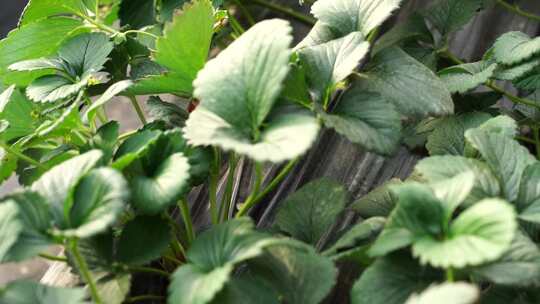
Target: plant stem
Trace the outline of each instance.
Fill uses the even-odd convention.
[[[165,271],[158,269],[149,267],[137,266],[128,266],[127,269],[128,271],[132,272],[147,273],[154,274],[166,277],[169,277],[169,273],[168,273]]]
[[[157,40],[159,37],[156,35],[148,32],[137,30],[129,30],[123,33],[126,35],[130,34],[132,33],[146,35],[152,38]]]
[[[500,5],[509,11],[522,16],[536,21],[540,21],[540,16],[535,14],[524,11],[518,6],[516,5],[512,5],[503,0],[496,0],[499,5]]]
[[[137,130],[132,130],[120,135],[118,138],[119,142],[120,141],[124,140],[134,135],[139,131]]]
[[[125,302],[128,303],[135,303],[140,301],[159,300],[165,300],[165,298],[164,296],[154,295],[140,295],[142,296],[137,296],[128,298]]]
[[[316,19],[298,12],[291,8],[274,3],[263,0],[243,0],[272,10],[283,14],[293,18],[300,22],[305,24],[309,26],[314,26]]]
[[[251,207],[255,205],[259,202],[269,193],[274,190],[289,173],[295,166],[299,160],[298,158],[289,162],[280,172],[260,194],[250,202],[250,207],[244,204],[239,212],[238,211],[237,217],[243,216],[244,214],[248,212]]]
[[[256,23],[255,20],[247,8],[242,4],[240,0],[233,0],[233,1],[239,8],[242,12],[242,14],[243,14],[250,25],[251,26],[252,26]]]
[[[263,176],[262,171],[263,168],[262,164],[257,162],[256,164],[255,162],[255,183],[253,189],[251,193],[246,200],[241,206],[241,207],[236,216],[238,218],[248,213],[250,209],[254,206],[256,202],[255,199],[258,197]]]
[[[454,282],[454,273],[453,268],[449,267],[451,268],[446,269],[446,278],[448,282]]]
[[[214,155],[214,159],[212,171],[210,175],[209,192],[210,209],[212,222],[214,225],[217,224],[219,220],[217,202],[217,186],[219,178],[220,172],[221,163],[220,156],[220,152],[215,147],[213,150]]]
[[[99,22],[99,9],[100,3],[99,5],[99,0],[95,0],[95,18],[96,22]]]
[[[147,124],[147,120],[146,119],[143,111],[134,95],[130,95],[129,98],[133,107],[135,110],[142,124],[145,125]]]
[[[245,30],[238,20],[237,20],[235,16],[229,13],[228,15],[229,15],[230,24],[231,24],[233,30],[237,36],[241,36],[245,31]]]
[[[376,27],[376,28],[372,30],[369,34],[367,38],[367,40],[370,44],[374,44],[373,43],[379,34],[380,32],[380,27]]]
[[[189,207],[186,199],[184,198],[180,200],[179,199],[178,206],[179,206],[186,230],[188,245],[189,246],[195,238],[195,234],[194,232],[192,220]]]
[[[535,145],[536,149],[536,153],[537,159],[540,159],[540,135],[539,128],[537,127],[533,127],[532,129],[534,136]]]
[[[89,270],[86,262],[80,253],[78,247],[77,240],[71,240],[71,252],[77,264],[83,278],[87,284],[88,284],[93,301],[97,304],[101,304],[103,303],[99,295],[97,287]]]
[[[234,153],[231,153],[229,159],[229,167],[226,186],[222,201],[220,207],[220,219],[225,220],[228,216],[229,211],[229,207],[231,203],[233,186],[234,184],[234,174],[236,170],[236,167],[238,159]]]
[[[116,30],[115,29],[101,23],[83,14],[75,14],[79,17],[85,20],[97,28],[104,31],[109,33],[115,35],[119,34],[120,32]]]
[[[535,140],[533,140],[529,138],[522,136],[516,136],[515,139],[521,141],[526,142],[532,144],[536,144]]]
[[[36,167],[40,168],[44,170],[48,170],[50,169],[47,165],[43,164],[36,160],[27,156],[24,154],[14,149],[8,145],[3,142],[0,142],[0,147],[4,149],[7,153],[11,154],[22,160],[23,160]]]
[[[44,259],[52,261],[63,262],[68,262],[68,259],[64,257],[57,256],[51,255],[44,253],[40,253],[38,256]]]

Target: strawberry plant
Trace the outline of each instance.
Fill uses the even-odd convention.
[[[208,0],[30,0],[17,27],[0,44],[0,183],[15,175],[22,187],[0,199],[0,262],[17,262],[37,257],[68,264],[81,283],[77,287],[51,286],[28,281],[15,281],[0,288],[0,303],[159,303],[182,304],[231,303],[329,303],[333,292],[345,293],[352,304],[477,303],[538,303],[540,274],[539,230],[540,218],[540,94],[540,39],[515,31],[501,35],[479,61],[466,62],[451,52],[450,38],[484,8],[501,9],[538,21],[540,17],[502,0],[437,0],[393,26],[387,21],[403,4],[401,0],[320,0],[299,5],[311,5],[311,17],[292,8],[261,0],[212,1]],[[252,217],[317,142],[322,129],[330,129],[365,151],[391,157],[403,144],[427,152],[407,180],[392,180],[357,200],[351,200],[345,186],[325,178],[308,182],[278,205],[272,227],[261,228]],[[121,134],[122,124],[107,117],[107,106],[121,98],[128,99],[142,127]],[[250,162],[253,173],[245,200],[232,194],[239,178],[234,172],[239,162]],[[289,18],[259,20],[260,6]],[[298,40],[297,24],[310,25],[310,33]],[[159,285],[151,293],[135,284],[142,277],[148,285]],[[46,252],[52,245],[64,248],[62,255],[52,256]],[[208,221],[198,222],[193,210],[202,210]],[[193,194],[204,195],[203,206],[194,205]],[[516,95],[499,84],[503,81],[521,91]],[[280,170],[272,176],[268,172],[269,164]]]

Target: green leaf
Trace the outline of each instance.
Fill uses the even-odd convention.
[[[240,276],[241,277],[236,276],[230,280],[225,286],[215,297],[211,304],[250,304],[254,303],[261,304],[279,304],[279,297],[277,293],[266,285],[263,280],[248,275]]]
[[[182,7],[185,3],[190,1],[184,0],[163,0],[161,1],[160,12],[159,17],[160,21],[165,22],[171,21],[174,15],[174,14],[177,9]]]
[[[490,79],[494,74],[498,64],[491,64],[481,61],[479,62],[469,63],[453,66],[439,71],[438,74],[451,93],[465,93],[470,90],[474,89],[490,80]]]
[[[34,106],[19,90],[15,89],[15,86],[11,86],[0,95],[0,119],[7,121],[9,127],[4,131],[0,132],[0,137],[3,141],[8,142],[16,138],[19,138],[31,134],[35,128],[35,120],[32,115],[32,111],[34,110]]]
[[[302,244],[290,243],[292,244],[279,245],[268,248],[265,254],[249,262],[248,268],[257,277],[262,279],[275,290],[279,293],[281,302],[287,303],[304,304],[321,303],[332,289],[337,280],[337,270],[330,259],[316,254],[313,249]]]
[[[535,243],[527,236],[523,232],[518,232],[515,237],[509,249],[498,260],[483,266],[473,268],[471,272],[475,275],[483,279],[497,284],[514,286],[518,287],[533,286],[540,284],[540,251]]]
[[[229,124],[242,135],[254,137],[271,110],[282,88],[282,84],[286,77],[289,70],[288,60],[291,54],[289,47],[292,40],[290,25],[286,21],[274,19],[260,22],[251,28],[208,63],[198,75],[194,83],[195,89],[194,96],[201,101],[200,107],[213,113]]]
[[[151,145],[157,141],[161,135],[161,132],[152,130],[143,130],[138,132],[123,142],[118,149],[114,157],[114,160],[112,164],[112,167],[118,170],[122,170],[129,166],[133,162],[140,157],[146,153]]]
[[[19,210],[17,205],[13,200],[9,200],[0,204],[0,239],[2,239],[2,243],[0,245],[0,262],[6,261],[6,257],[13,245],[17,242],[20,235],[23,229],[23,224],[19,217]]]
[[[421,291],[437,280],[440,280],[440,275],[431,268],[420,267],[415,261],[408,257],[395,255],[391,255],[379,259],[363,272],[360,278],[353,286],[351,293],[351,304],[403,304],[412,293]]]
[[[412,248],[414,256],[419,257],[422,264],[428,263],[436,267],[447,268],[451,267],[460,268],[472,265],[478,265],[498,259],[510,246],[516,232],[517,224],[515,210],[506,202],[499,199],[484,199],[464,211],[451,223],[448,238],[443,240],[436,239],[432,236],[426,236],[415,241]]]
[[[415,243],[418,238],[427,235],[437,235],[443,232],[442,224],[445,218],[445,210],[443,204],[428,186],[417,183],[407,183],[393,189],[398,191],[399,202],[392,212],[383,231],[369,251],[370,256],[381,256],[396,250]]]
[[[339,36],[331,26],[327,24],[320,21],[317,21],[308,34],[294,49],[297,50],[307,47],[315,46],[339,38]]]
[[[120,304],[125,303],[126,297],[131,290],[132,277],[131,274],[116,274],[116,275],[105,272],[103,273],[94,273],[93,275],[96,280],[97,289],[100,295],[101,299],[106,299],[108,304]]]
[[[540,162],[536,162],[526,167],[528,168],[524,170],[519,189],[519,193],[515,203],[519,213],[519,218],[526,221],[534,223],[540,223]]]
[[[374,29],[381,24],[399,7],[401,0],[318,0],[312,7],[312,14],[321,22],[328,25],[341,36],[357,31],[366,36]]]
[[[118,15],[122,26],[130,25],[131,28],[138,29],[148,25],[153,25],[156,21],[156,0],[132,0],[128,1],[122,1],[119,8]]]
[[[8,67],[9,70],[14,71],[31,71],[48,69],[52,69],[56,70],[61,71],[65,68],[62,62],[55,58],[50,59],[46,58],[41,58],[39,59],[32,59],[18,62],[13,64]]]
[[[59,115],[50,115],[54,117],[54,120],[47,120],[36,129],[35,133],[41,137],[45,137],[50,135],[54,136],[55,135],[60,136],[71,133],[71,131],[81,129],[83,124],[80,117],[78,109],[83,101],[79,100],[74,102],[68,107],[63,110]]]
[[[456,283],[445,283],[438,285],[433,285],[421,293],[412,295],[405,304],[430,304],[434,303],[447,304],[472,304],[477,303],[477,301],[480,297],[480,290],[477,286],[462,282],[458,282]]]
[[[514,81],[514,85],[518,88],[522,90],[528,90],[532,91],[540,89],[540,71],[537,66],[537,68],[533,70],[534,71],[521,78]]]
[[[132,202],[138,211],[147,214],[156,214],[164,210],[171,205],[175,204],[184,192],[186,191],[189,184],[189,166],[188,159],[181,153],[176,153],[171,155],[167,158],[156,168],[154,172],[150,172],[146,175],[135,176],[130,182],[132,191]]]
[[[350,75],[359,64],[360,60],[366,55],[369,49],[369,44],[359,32],[354,32],[342,38],[330,41],[326,43],[301,49],[298,52],[299,57],[306,70],[306,76],[312,93],[319,102],[324,102],[336,88],[336,85]]]
[[[292,109],[269,118],[266,128],[261,132],[259,141],[255,143],[248,137],[217,115],[200,105],[195,111],[191,113],[184,130],[184,135],[190,145],[197,146],[218,146],[225,150],[231,150],[260,162],[269,161],[277,163],[286,160],[293,159],[305,153],[311,146],[318,134],[319,126],[312,114],[304,110]]]
[[[426,147],[430,154],[431,155],[463,155],[465,150],[465,132],[469,129],[478,127],[491,118],[490,114],[479,112],[474,112],[472,113],[465,113],[461,115],[442,118],[441,119],[437,127],[428,135],[427,140]]]
[[[524,61],[524,62],[508,66],[503,64],[498,64],[497,68],[494,72],[493,78],[501,80],[506,80],[513,81],[530,74],[534,72],[535,68],[537,68],[540,64],[540,58],[533,57],[529,60]],[[488,61],[495,62],[495,59],[491,58],[488,58]]]
[[[485,0],[438,0],[432,4],[422,13],[425,18],[431,22],[441,35],[445,36],[460,29],[468,23],[476,14],[480,9],[484,8],[484,4]]]
[[[0,146],[0,185],[5,181],[9,179],[13,173],[17,168],[17,161],[18,161],[17,157],[8,153],[2,148]]]
[[[164,35],[158,38],[156,42],[156,51],[154,57],[156,62],[167,68],[169,72],[163,75],[147,77],[141,80],[132,88],[135,93],[142,94],[155,94],[173,92],[177,94],[191,94],[193,90],[192,83],[197,76],[197,74],[204,66],[208,57],[213,34],[214,18],[214,10],[211,3],[207,0],[197,0],[192,3],[184,6],[182,11],[176,14],[173,18],[172,22],[166,25],[164,31]]]
[[[96,114],[97,109],[103,106],[107,103],[114,97],[129,88],[134,83],[130,80],[123,80],[125,81],[120,81],[112,85],[104,92],[102,96],[92,103],[92,104],[86,111],[84,115],[86,121],[93,121]]]
[[[393,179],[372,190],[367,194],[362,197],[351,204],[349,208],[364,218],[377,217],[377,216],[384,217],[388,217],[398,201],[397,195],[389,189],[394,186],[402,184],[401,180],[397,179]]]
[[[475,178],[474,185],[467,199],[464,204],[469,205],[478,201],[484,198],[500,196],[501,191],[501,187],[497,178],[487,165],[479,160],[471,159],[459,156],[433,156],[422,160],[415,166],[415,174],[431,183],[440,183],[444,186],[444,182],[465,172],[473,171]]]
[[[119,261],[128,264],[145,264],[159,257],[168,247],[171,237],[171,232],[167,221],[158,216],[151,217],[149,216],[138,216],[124,227],[117,246],[117,257]]]
[[[73,189],[80,179],[92,169],[98,165],[104,154],[98,150],[93,150],[72,158],[54,167],[41,176],[30,188],[41,195],[54,210],[56,220],[62,222],[64,218],[64,211],[65,203],[72,194]]]
[[[365,262],[369,260],[367,253],[367,251],[373,242],[383,229],[386,221],[384,217],[374,217],[365,220],[355,225],[342,236],[329,248],[324,251],[323,255],[331,257],[333,260],[340,261],[348,259]]]
[[[184,127],[185,123],[189,116],[189,114],[187,111],[173,103],[169,102],[162,101],[158,96],[152,96],[146,101],[147,109],[149,116],[156,120],[164,121],[169,128]]]
[[[303,242],[311,244],[315,246],[322,237],[331,229],[340,213],[344,209],[347,197],[347,191],[339,184],[328,180],[322,179],[308,183],[304,186],[294,193],[288,196],[279,209],[276,218],[276,224],[280,230]]]
[[[30,99],[36,102],[44,103],[53,102],[73,96],[83,88],[88,82],[79,82],[74,84],[68,79],[64,77],[56,75],[47,75],[42,77],[41,77],[31,83],[28,87],[26,93]]]
[[[26,86],[34,79],[47,73],[40,71],[28,73],[29,72],[8,72],[7,69],[11,64],[25,60],[38,58],[48,56],[56,52],[61,43],[76,33],[83,31],[80,27],[84,24],[79,20],[69,18],[58,17],[52,18],[42,19],[38,21],[21,27],[11,32],[8,37],[0,42],[0,76],[0,80],[5,84],[16,84],[20,86]]]
[[[63,288],[44,285],[29,281],[16,281],[7,285],[0,294],[0,303],[5,304],[55,304],[59,303],[66,304],[85,304],[86,293],[84,289],[80,288]]]
[[[71,207],[68,203],[64,208],[69,208],[69,224],[60,233],[65,236],[71,237],[86,238],[102,232],[115,223],[120,214],[124,209],[129,197],[128,186],[122,175],[113,169],[107,168],[101,168],[92,170],[80,180],[73,190],[73,201]]]
[[[512,118],[508,116],[504,115],[498,115],[486,121],[478,127],[476,129],[492,133],[497,133],[505,136],[511,139],[518,135],[518,125],[516,121]]]
[[[509,65],[519,63],[528,59],[540,52],[540,38],[536,38],[532,39],[527,35],[521,32],[514,31],[506,33],[500,36],[494,44],[493,47],[493,54],[494,58],[497,62]]]
[[[416,117],[424,117],[430,115],[447,115],[453,112],[453,103],[449,92],[443,82],[430,70],[422,64],[408,55],[399,48],[390,48],[381,51],[371,60],[366,72],[367,78],[363,78],[358,81],[359,86],[368,90],[377,92],[383,96],[386,100],[393,104],[401,114]]]
[[[86,33],[77,36],[63,43],[58,52],[58,57],[68,64],[71,76],[82,76],[91,73],[100,71],[107,60],[109,55],[113,49],[114,45],[110,40],[108,36],[102,33]]]
[[[232,274],[234,268],[237,264],[262,254],[264,248],[276,242],[275,240],[255,231],[251,220],[243,218],[226,222],[215,226],[198,236],[187,253],[188,263],[178,268],[173,275],[172,282],[169,286],[169,292],[168,303],[183,304],[201,304],[208,303],[222,290]],[[205,286],[199,289],[198,286]]]
[[[386,48],[397,45],[401,45],[404,43],[412,41],[420,41],[428,43],[433,42],[433,37],[426,24],[424,17],[417,13],[413,13],[406,21],[398,24],[390,29],[379,38],[377,40],[372,51],[373,55]]]
[[[104,154],[104,158],[107,162],[111,159],[118,140],[120,127],[118,122],[114,121],[111,121],[101,126],[97,131],[95,135],[88,141],[87,146],[83,147],[83,151],[89,151],[87,150],[97,149],[101,150]]]
[[[465,134],[466,138],[471,145],[479,152],[500,182],[502,190],[502,195],[510,201],[514,201],[517,198],[522,175],[527,165],[534,163],[535,159],[526,148],[522,146],[516,141],[504,134],[498,133],[487,132],[481,129],[470,129]]]
[[[39,20],[46,17],[62,15],[66,14],[81,15],[86,15],[87,11],[84,1],[78,0],[31,0],[26,7],[21,18],[20,24],[25,25]]]
[[[357,87],[353,87],[345,91],[337,105],[330,114],[321,113],[324,122],[327,127],[331,127],[351,141],[358,144],[369,151],[373,151],[380,154],[389,155],[393,154],[398,147],[401,136],[401,117],[393,105],[389,103],[379,94],[366,91]]]

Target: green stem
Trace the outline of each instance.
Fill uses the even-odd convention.
[[[540,21],[540,16],[522,10],[519,6],[515,5],[512,5],[503,0],[497,0],[497,3],[509,11],[522,16],[536,21]]]
[[[4,149],[7,153],[11,154],[24,161],[28,162],[28,163],[44,170],[49,170],[50,168],[46,165],[41,163],[36,160],[33,159],[14,149],[8,145],[2,142],[0,142],[0,147]]]
[[[532,144],[536,144],[536,141],[526,137],[522,136],[516,136],[515,139],[521,141],[526,142]]]
[[[195,234],[194,232],[192,220],[189,207],[187,202],[185,198],[182,198],[178,203],[184,223],[186,231],[188,242],[188,246],[192,243],[195,238]]]
[[[233,0],[233,1],[239,8],[242,12],[242,14],[243,14],[250,25],[251,26],[252,26],[256,23],[255,20],[247,8],[242,4],[240,0]]]
[[[63,262],[68,262],[68,259],[64,257],[57,256],[51,255],[44,253],[40,253],[38,256],[44,259],[52,261]]]
[[[137,296],[128,298],[125,302],[128,303],[134,303],[142,301],[160,300],[164,302],[165,298],[164,296],[154,295],[140,295],[142,296]]]
[[[169,273],[168,273],[165,271],[158,269],[149,267],[137,266],[129,266],[128,265],[127,270],[131,272],[146,273],[154,274],[166,277],[169,277]]]
[[[300,22],[305,24],[309,26],[313,26],[316,22],[316,19],[298,12],[291,8],[274,3],[263,0],[243,0],[263,7],[264,7],[283,14],[293,18]]]
[[[453,268],[449,267],[451,268],[446,269],[446,278],[448,282],[454,282],[454,273]]]
[[[232,192],[234,184],[234,176],[236,169],[237,162],[237,158],[235,154],[231,152],[229,159],[229,170],[227,178],[227,182],[224,195],[220,207],[220,217],[223,221],[228,217],[232,196]]]
[[[533,131],[535,144],[536,150],[537,159],[540,159],[540,135],[539,128],[537,127],[532,128]]]
[[[246,200],[241,206],[240,209],[235,217],[239,218],[247,214],[256,203],[255,199],[258,197],[263,176],[262,172],[263,167],[262,164],[257,162],[256,164],[255,162],[255,183],[253,189],[251,193]]]
[[[380,27],[377,27],[371,31],[367,38],[367,40],[370,44],[374,44],[373,43],[379,34],[380,32]]]
[[[97,287],[89,270],[86,262],[80,253],[78,247],[77,240],[71,240],[71,252],[77,264],[83,278],[89,287],[92,298],[95,304],[101,304],[103,303],[99,295]]]
[[[217,204],[217,186],[219,178],[221,163],[220,156],[220,152],[214,147],[214,159],[212,171],[210,175],[209,192],[210,209],[212,222],[215,226],[219,221],[219,216]]]
[[[237,217],[243,216],[244,214],[248,212],[251,207],[255,205],[259,202],[267,195],[277,187],[290,172],[295,166],[298,163],[299,159],[296,159],[289,162],[280,172],[270,183],[267,187],[250,202],[250,207],[244,204],[239,212],[238,211]]]
[[[119,141],[125,140],[126,139],[136,134],[137,134],[138,130],[132,130],[120,135],[118,138]]]
[[[152,38],[157,40],[159,37],[156,35],[148,32],[137,30],[129,30],[123,33],[126,35],[133,33],[139,34],[146,35]]]
[[[239,36],[243,34],[245,31],[245,30],[238,20],[237,20],[235,16],[229,13],[229,17],[230,23],[232,27],[234,32]]]
[[[95,0],[95,18],[96,22],[99,22],[99,0]]]
[[[120,32],[116,30],[115,29],[101,23],[83,14],[75,14],[79,17],[85,20],[97,28],[104,31],[109,33],[115,35],[119,34]]]
[[[130,95],[129,98],[133,107],[135,110],[142,124],[145,125],[147,124],[147,120],[146,119],[143,111],[134,95]]]

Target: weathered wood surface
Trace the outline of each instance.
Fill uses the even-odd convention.
[[[351,200],[361,197],[372,189],[393,177],[406,178],[417,161],[425,155],[421,152],[411,152],[403,148],[393,157],[385,158],[365,152],[330,130],[323,130],[315,146],[302,159],[292,172],[277,189],[266,198],[251,214],[261,228],[271,225],[277,208],[286,196],[307,182],[317,178],[324,177],[343,183],[350,192]],[[467,60],[478,60],[500,34],[513,30],[519,30],[537,36],[539,28],[538,23],[510,13],[497,6],[481,13],[461,31],[455,34],[451,40],[451,48],[455,54]],[[200,187],[190,195],[192,211],[199,229],[203,229],[209,223],[206,187]],[[242,202],[246,197],[252,183],[251,166],[248,161],[242,159],[235,173],[240,179],[235,186],[234,197],[236,202]],[[407,16],[432,2],[428,0],[410,0],[405,3],[400,11],[388,24],[394,24],[404,20]],[[57,270],[59,266],[55,266],[43,279],[44,283],[65,285],[65,272]],[[335,290],[327,303],[347,303],[347,290]],[[524,9],[540,14],[540,5],[538,0],[524,0],[519,2]],[[265,181],[269,181],[279,171],[276,165],[266,169]],[[299,40],[308,29],[298,23],[294,34]],[[355,274],[355,270],[342,276],[345,281],[352,282]],[[268,17],[280,17],[262,9],[259,13]],[[299,1],[289,0],[288,5],[294,5]],[[224,189],[224,179],[220,183],[220,188]],[[227,173],[225,167],[223,173],[224,178]]]

